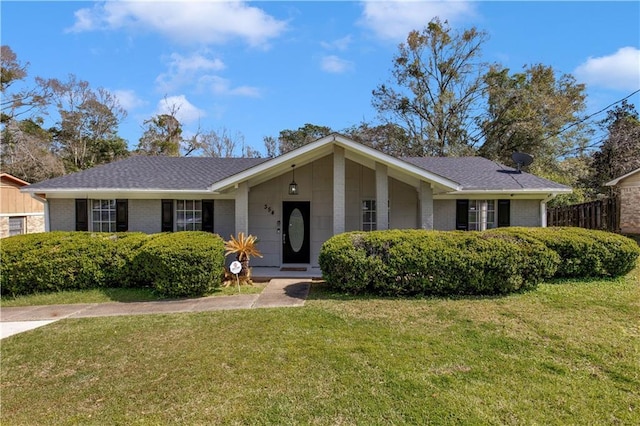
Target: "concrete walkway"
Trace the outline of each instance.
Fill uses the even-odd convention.
[[[64,318],[82,318],[107,316],[194,312],[260,308],[289,307],[303,306],[309,292],[311,279],[272,279],[260,294],[241,294],[230,296],[218,296],[193,299],[141,302],[117,302],[59,305],[50,305],[0,308],[0,339],[25,331],[40,327]]]

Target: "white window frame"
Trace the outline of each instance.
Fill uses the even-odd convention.
[[[176,231],[202,231],[202,200],[175,200],[175,226]]]
[[[116,232],[117,221],[116,218],[117,210],[116,199],[91,199],[91,216],[90,220],[92,232]]]
[[[372,231],[377,230],[377,220],[376,199],[363,199],[362,202],[361,229],[364,231]]]
[[[468,230],[473,231],[482,231],[488,229],[492,229],[497,227],[497,212],[496,208],[497,204],[497,200],[469,200],[468,215]]]

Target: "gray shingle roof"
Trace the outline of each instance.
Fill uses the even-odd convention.
[[[135,156],[123,160],[34,184],[29,187],[29,192],[45,192],[49,190],[90,189],[132,190],[183,190],[204,191],[212,184],[241,172],[269,160],[268,158],[226,158]],[[513,168],[499,164],[481,157],[406,157],[400,159],[421,168],[458,183],[466,190],[568,189],[568,187],[527,173],[519,173]]]
[[[268,158],[225,158],[136,156],[35,184],[30,186],[30,191],[53,189],[110,189],[179,190],[205,190],[213,183],[264,162]]]
[[[534,189],[566,189],[570,187],[523,172],[518,174],[517,170],[481,157],[403,157],[402,160],[428,171],[459,183],[465,190],[511,190]]]

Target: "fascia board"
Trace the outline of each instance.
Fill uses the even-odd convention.
[[[616,186],[620,181],[625,179],[635,174],[640,172],[640,168],[638,168],[624,175],[605,183],[605,186]]]
[[[31,184],[27,182],[14,176],[7,173],[0,173],[0,178],[8,180],[12,182],[21,186],[27,186]]]
[[[533,189],[527,189],[481,190],[464,190],[453,192],[434,194],[433,199],[449,199],[472,198],[480,199],[494,196],[499,197],[503,197],[506,195],[516,198],[520,197],[529,198],[544,198],[561,194],[568,194],[574,191],[570,188],[537,188]]]
[[[143,190],[121,189],[105,188],[107,189],[85,189],[63,190],[58,190],[54,191],[44,190],[34,192],[40,195],[44,194],[47,199],[74,198],[109,199],[117,198],[138,199],[152,199],[169,198],[173,199],[180,198],[188,199],[193,198],[201,198],[206,199],[217,195],[205,190],[196,191],[192,190]]]

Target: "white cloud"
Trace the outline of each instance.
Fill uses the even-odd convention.
[[[196,53],[186,57],[177,53],[172,53],[167,60],[168,66],[168,71],[156,77],[156,82],[160,91],[165,93],[174,91],[186,84],[191,84],[200,77],[203,73],[214,71],[219,71],[225,68],[224,62],[217,58],[207,58],[208,52]]]
[[[611,55],[599,57],[590,57],[582,64],[575,69],[574,74],[578,80],[589,85],[597,86],[610,89],[629,91],[640,89],[640,49],[632,47],[623,47]]]
[[[259,89],[251,86],[244,86],[232,87],[231,82],[227,79],[213,75],[204,75],[198,81],[198,86],[200,90],[205,90],[217,95],[229,95],[251,97],[258,97],[262,94]]]
[[[347,35],[347,36],[334,40],[327,42],[321,42],[322,47],[328,50],[337,50],[342,51],[346,50],[352,42],[352,35]]]
[[[137,97],[137,96],[133,90],[114,90],[112,93],[117,99],[119,103],[125,110],[130,111],[145,105],[146,103],[145,101]]]
[[[98,4],[91,8],[84,8],[75,12],[76,22],[66,31],[73,32],[80,32],[97,30],[140,29],[157,32],[172,40],[184,43],[209,44],[223,43],[231,39],[239,38],[253,46],[268,46],[268,41],[283,33],[287,27],[287,23],[276,19],[257,7],[251,6],[242,1],[229,1],[161,2],[148,0],[123,2],[109,1]]]
[[[159,101],[154,115],[163,114],[168,114],[174,111],[176,117],[181,124],[187,124],[197,122],[200,118],[204,117],[206,113],[189,102],[185,95],[179,95],[175,96],[169,96]]]
[[[372,1],[363,2],[363,12],[360,23],[374,31],[378,37],[395,41],[404,41],[411,30],[421,30],[435,17],[439,17],[442,21],[447,20],[451,22],[469,16],[475,15],[475,5],[470,2],[458,1]]]
[[[322,58],[321,63],[321,67],[323,71],[331,73],[343,73],[352,70],[354,67],[354,63],[340,58],[334,55],[330,55]]]

